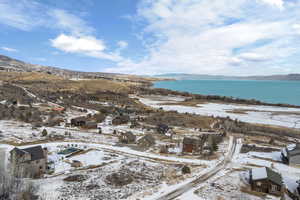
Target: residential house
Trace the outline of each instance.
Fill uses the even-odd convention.
[[[89,129],[97,129],[98,127],[98,126],[97,122],[92,121],[88,121],[85,123],[86,124],[82,126],[82,128]]]
[[[137,141],[138,146],[145,148],[147,148],[154,145],[155,143],[155,139],[152,135],[148,134],[144,136]]]
[[[282,149],[281,154],[283,163],[294,166],[300,166],[300,143],[296,143],[298,144],[292,144],[287,146],[286,148]]]
[[[10,158],[12,174],[17,177],[32,178],[37,178],[41,177],[46,173],[47,167],[47,150],[42,148],[41,146],[35,146],[27,148],[23,149],[15,148],[14,149],[10,151]]]
[[[85,117],[79,117],[71,119],[71,126],[75,126],[80,127],[85,125],[87,120]]]
[[[133,133],[128,131],[129,132],[121,133],[119,137],[119,142],[127,144],[134,143],[135,143],[136,139],[136,137]]]
[[[120,115],[116,116],[112,121],[112,124],[115,125],[127,124],[130,120],[130,117],[127,115]]]
[[[185,153],[195,153],[200,152],[201,142],[202,141],[198,138],[184,137],[182,144],[182,152]]]
[[[166,134],[170,128],[169,127],[168,125],[164,124],[158,124],[156,128],[157,132],[160,134]]]
[[[278,196],[281,196],[283,192],[283,183],[282,176],[278,173],[267,167],[263,167],[261,168],[257,168],[251,169],[249,173],[250,177],[249,181],[251,186],[251,189],[258,192],[266,193]]]

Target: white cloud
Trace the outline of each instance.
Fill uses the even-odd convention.
[[[118,43],[117,43],[120,49],[123,49],[128,47],[128,43],[125,41],[118,41]]]
[[[61,34],[56,38],[52,40],[51,41],[53,47],[57,48],[66,52],[77,53],[86,52],[99,51],[103,51],[105,48],[104,42],[93,37],[82,37],[68,36],[64,34]]]
[[[5,47],[1,47],[0,49],[5,50],[3,51],[14,52],[18,52],[18,50],[13,48]]]
[[[52,46],[62,51],[69,53],[75,53],[82,54],[93,57],[115,61],[121,60],[120,56],[116,55],[112,53],[106,53],[103,51],[107,48],[106,47],[103,41],[91,36],[75,36],[62,34],[60,35],[54,39],[50,40]]]
[[[36,28],[46,28],[58,31],[61,33],[55,38],[50,40],[52,47],[68,53],[75,53],[96,58],[114,61],[119,61],[122,59],[120,55],[120,50],[126,48],[128,44],[124,41],[118,41],[118,48],[113,52],[108,52],[103,40],[95,37],[96,30],[85,21],[80,15],[72,13],[69,11],[50,7],[36,1],[26,0],[0,0],[0,23],[12,27],[25,31],[31,31]],[[6,51],[13,50],[8,48],[5,49],[1,48]]]
[[[44,27],[52,29],[58,29],[64,31],[70,32],[77,35],[80,34],[90,34],[95,30],[90,26],[82,19],[76,15],[62,9],[58,9],[47,6],[34,0],[0,0],[0,24],[4,24],[8,26],[13,27],[25,31],[29,31],[35,28],[40,27]]]
[[[289,56],[293,56],[296,52],[300,53],[296,37],[298,37],[296,31],[297,27],[292,27],[300,18],[298,11],[300,7],[300,3],[279,3],[282,1],[270,1],[258,0],[254,1],[242,0],[209,0],[195,1],[191,0],[183,1],[161,0],[143,0],[138,11],[138,18],[146,24],[143,30],[146,38],[144,42],[148,40],[152,34],[151,43],[145,46],[149,53],[140,61],[136,61],[129,59],[120,61],[117,67],[108,69],[106,71],[115,72],[147,74],[177,72],[196,73],[249,75],[263,73],[274,73],[273,65],[281,65],[283,69],[290,67],[291,63],[284,62]],[[281,9],[274,9],[275,6]]]
[[[42,11],[41,5],[33,1],[27,0],[1,0],[0,3],[0,23],[3,24],[19,29],[26,31],[30,30],[35,27],[39,26],[47,22],[45,15]]]
[[[244,53],[239,55],[239,58],[244,60],[249,61],[257,62],[266,61],[270,59],[271,58],[269,58],[266,56],[256,53],[248,52],[250,53]]]
[[[284,8],[284,4],[283,0],[260,0],[263,2],[272,6],[274,6],[280,9],[283,9]]]
[[[84,20],[64,10],[58,9],[54,9],[49,11],[49,15],[53,17],[56,23],[54,25],[58,28],[65,31],[72,33],[74,35],[84,35],[89,34],[95,31],[94,28],[90,27]]]

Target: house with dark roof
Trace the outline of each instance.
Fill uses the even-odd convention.
[[[278,173],[267,167],[264,167],[260,168],[255,168],[251,169],[249,173],[250,177],[249,182],[251,186],[251,190],[264,193],[273,194],[271,195],[281,196],[283,192],[283,181],[282,176]]]
[[[144,136],[137,141],[137,145],[143,148],[147,148],[154,145],[155,143],[155,139],[152,135],[148,134]]]
[[[166,134],[169,130],[170,129],[168,125],[164,124],[158,124],[156,128],[157,132],[160,134]]]
[[[46,173],[47,167],[47,150],[42,148],[39,144],[39,146],[36,146],[23,149],[20,149],[16,147],[12,150],[10,151],[10,155],[11,171],[13,175],[17,177],[28,178],[37,178],[41,177]]]
[[[93,121],[87,121],[83,127],[82,125],[82,128],[87,129],[97,129],[98,127],[98,123]]]
[[[283,163],[294,166],[300,166],[300,143],[296,143],[298,144],[291,144],[286,147],[281,151],[281,155]]]
[[[85,126],[87,121],[86,117],[85,117],[79,116],[81,117],[78,117],[71,119],[71,126],[82,127],[80,126]]]
[[[122,143],[128,144],[135,143],[136,139],[136,137],[132,132],[128,131],[129,132],[121,133],[119,136],[119,142]]]

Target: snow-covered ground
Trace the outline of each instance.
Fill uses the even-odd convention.
[[[257,123],[266,124],[296,128],[300,128],[300,109],[296,108],[279,107],[271,106],[262,106],[258,105],[256,106],[250,105],[228,104],[210,103],[200,104],[194,107],[189,106],[177,105],[162,105],[169,102],[165,100],[157,98],[153,99],[147,98],[139,98],[140,101],[146,105],[156,108],[162,108],[169,111],[177,111],[181,113],[193,113],[201,115],[212,116],[226,117],[228,116],[233,119],[237,119],[241,121],[252,123]],[[232,113],[237,110],[242,110],[243,113]]]
[[[84,141],[93,143],[100,142],[110,144],[114,144],[117,142],[117,138],[109,135],[102,134],[98,134],[98,130],[82,130],[75,128],[53,127],[46,127],[38,128],[33,130],[31,124],[20,122],[9,120],[0,120],[0,129],[4,132],[1,134],[5,137],[0,138],[0,142],[10,142],[22,144],[22,143],[31,142],[39,140],[50,140],[51,137],[59,136],[64,138],[65,140],[72,141]],[[42,132],[44,128],[48,131],[48,135],[44,137],[42,136]],[[68,135],[70,132],[70,136]]]

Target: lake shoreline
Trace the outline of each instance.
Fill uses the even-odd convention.
[[[201,93],[200,92],[188,91],[188,89],[184,90],[174,89],[175,88],[170,89],[169,87],[161,87],[161,84],[157,84],[160,83],[173,83],[175,82],[179,84],[184,80],[165,80],[163,81],[155,81],[150,88],[153,92],[159,95],[159,94],[166,95],[172,95],[172,94],[192,97],[194,99],[210,101],[221,103],[221,102],[226,103],[233,103],[249,105],[255,105],[276,106],[281,107],[300,108],[300,105],[293,104],[287,103],[276,103],[260,100],[259,98],[253,97],[247,98],[239,97],[235,97],[228,95],[217,95],[219,94],[214,95]],[[254,82],[252,83],[262,82],[262,83],[266,82],[270,83],[275,82],[269,80],[265,81],[259,80],[258,81],[254,80],[248,81],[250,80],[236,80],[239,82]],[[235,80],[222,80],[224,83],[224,81],[228,82],[237,81]],[[213,80],[199,80],[202,81],[215,81]],[[290,81],[279,81],[282,82],[292,82]],[[188,80],[191,81],[196,81],[194,80]]]

